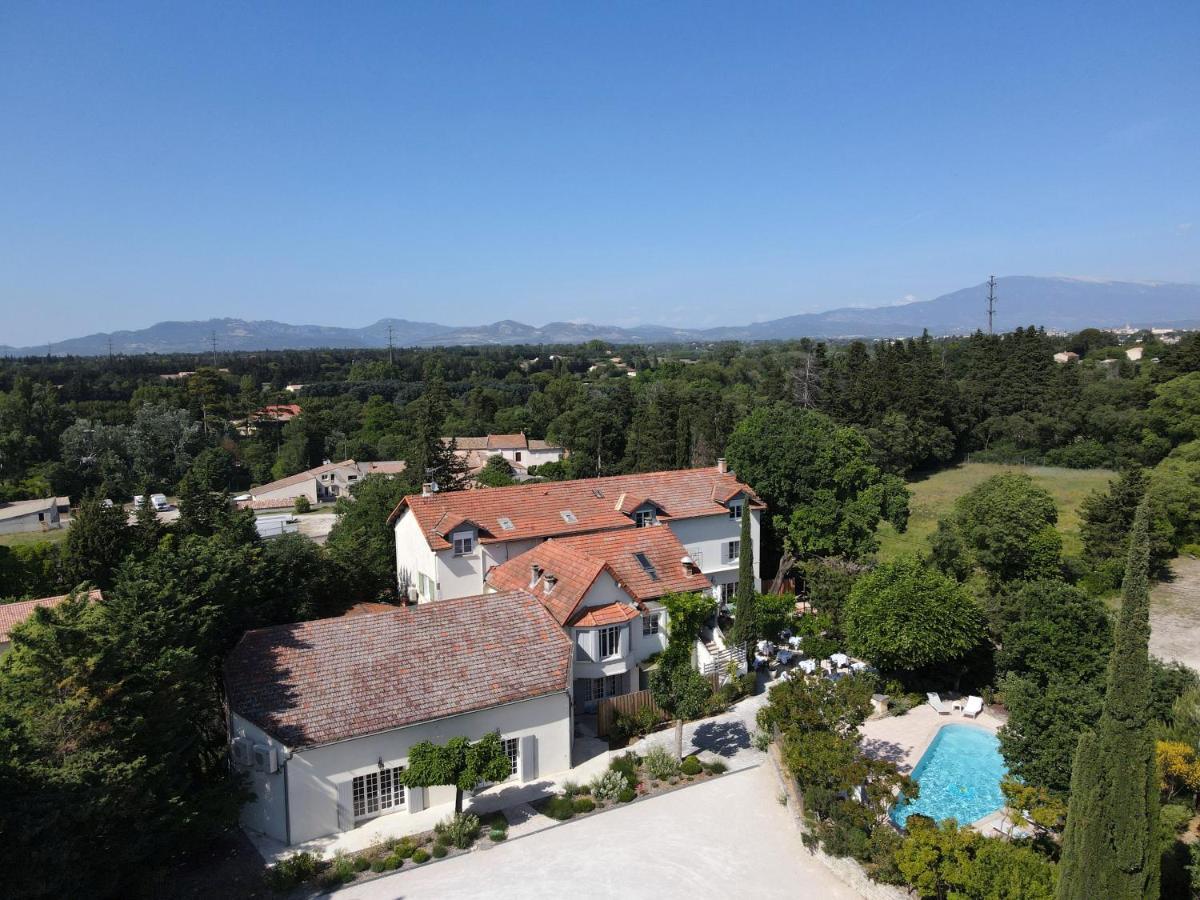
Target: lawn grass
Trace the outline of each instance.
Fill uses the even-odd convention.
[[[69,529],[65,526],[58,529],[43,531],[0,534],[0,546],[14,546],[41,543],[57,543],[65,540]]]
[[[1038,466],[1024,466],[978,463],[965,463],[907,484],[911,492],[910,515],[907,531],[901,535],[890,524],[884,523],[879,527],[880,548],[877,555],[880,561],[888,561],[902,555],[929,551],[929,537],[936,531],[937,521],[951,514],[956,499],[989,477],[1004,472],[1023,472],[1029,474],[1035,483],[1049,492],[1056,502],[1059,513],[1057,527],[1064,540],[1064,553],[1077,554],[1081,548],[1079,533],[1079,508],[1083,499],[1094,490],[1103,489],[1116,474],[1106,469],[1083,470]]]

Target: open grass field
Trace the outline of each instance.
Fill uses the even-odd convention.
[[[1100,469],[1086,470],[1033,466],[1021,466],[979,463],[966,463],[907,484],[912,493],[910,504],[911,512],[907,532],[900,534],[886,522],[879,529],[880,544],[878,559],[886,561],[905,554],[928,551],[930,537],[936,529],[937,521],[951,513],[956,499],[986,479],[998,473],[1015,471],[1028,473],[1035,483],[1049,492],[1054,498],[1059,510],[1058,529],[1064,538],[1064,553],[1079,553],[1081,546],[1079,536],[1079,507],[1083,499],[1094,490],[1104,488],[1115,475],[1113,471]]]
[[[14,546],[41,543],[57,543],[66,539],[68,527],[61,528],[45,531],[4,534],[0,534],[0,546]]]

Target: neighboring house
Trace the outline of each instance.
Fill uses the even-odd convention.
[[[11,648],[11,633],[14,627],[28,619],[36,607],[54,608],[70,597],[70,594],[8,603],[0,603],[0,657]],[[102,593],[98,590],[89,592],[89,600],[95,602],[102,599]]]
[[[238,501],[241,508],[264,509],[291,507],[299,496],[304,496],[313,504],[332,501],[349,493],[350,487],[367,474],[380,474],[392,476],[405,470],[405,461],[357,462],[353,460],[345,460],[337,463],[326,463],[321,466],[248,490],[249,500]]]
[[[486,589],[486,573],[552,538],[657,525],[669,528],[701,573],[708,577],[715,597],[729,601],[736,590],[740,552],[740,518],[747,509],[750,513],[756,583],[760,557],[760,518],[763,504],[749,487],[739,481],[722,460],[714,467],[557,482],[541,482],[475,491],[438,493],[430,490],[403,499],[389,519],[395,530],[398,575],[403,590],[411,586],[410,597],[421,602],[478,594]]]
[[[1054,354],[1053,358],[1056,363],[1061,364],[1065,364],[1079,361],[1079,354],[1069,351],[1062,351]]]
[[[0,503],[0,534],[46,531],[61,528],[59,497],[47,498]]]
[[[483,469],[490,457],[500,455],[509,462],[518,480],[524,480],[530,467],[563,460],[564,448],[543,440],[526,438],[524,433],[501,435],[489,435],[485,437],[468,437],[442,438],[444,444],[454,440],[457,455],[465,461],[470,475],[474,477]]]
[[[245,435],[254,434],[262,425],[283,425],[300,415],[303,411],[299,404],[274,404],[265,406],[250,413],[247,419],[235,423],[239,433]]]
[[[433,807],[453,812],[454,788],[406,789],[395,779],[414,744],[427,740],[440,743],[459,735],[475,740],[498,730],[511,760],[512,781],[527,782],[570,769],[572,737],[570,705],[572,646],[540,601],[526,592],[510,591],[419,606],[248,631],[226,659],[225,675],[233,767],[247,775],[256,799],[243,808],[243,825],[289,845],[349,830],[384,815],[411,815]]]
[[[668,629],[667,612],[659,600],[668,593],[709,591],[713,585],[693,564],[671,529],[661,527],[631,528],[548,540],[523,554],[491,569],[486,579],[493,590],[525,590],[537,597],[569,636],[574,647],[574,697],[578,710],[594,712],[598,700],[648,688],[647,674],[640,664],[666,648]]]

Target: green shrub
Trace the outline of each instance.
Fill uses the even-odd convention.
[[[354,871],[359,872],[366,871],[371,865],[370,861],[364,856],[359,856],[354,858],[353,865]]]
[[[439,859],[445,857],[448,853],[446,846],[440,843],[434,843],[431,850],[431,855],[435,858]]]
[[[680,771],[687,776],[694,776],[698,775],[703,771],[703,767],[699,759],[695,756],[688,756],[682,762],[680,766]]]
[[[615,800],[623,789],[631,788],[631,782],[623,772],[614,769],[610,770],[596,777],[591,784],[591,792],[596,801],[602,802]]]
[[[397,855],[393,854],[385,858],[384,863],[384,869],[387,871],[391,871],[403,867],[404,859]]]
[[[311,503],[307,497],[303,495],[301,495],[295,498],[293,510],[297,514],[307,513],[311,511]]]
[[[564,821],[572,817],[575,811],[574,806],[571,800],[565,797],[559,796],[554,796],[545,802],[541,810],[544,815],[559,821]]]
[[[379,873],[383,872],[385,869],[385,860],[382,858],[378,858],[369,865],[372,872]]]
[[[564,782],[561,788],[562,795],[569,798],[573,797],[581,792],[580,785],[572,781],[568,781]]]
[[[711,774],[716,775],[722,774],[728,770],[727,765],[721,760],[715,760],[706,763],[702,763],[703,768]]]
[[[591,786],[588,784],[583,784],[578,787],[578,794],[585,795],[591,795]]]
[[[767,752],[771,742],[770,734],[764,731],[759,730],[754,732],[752,738],[753,746],[760,752]]]
[[[460,813],[440,821],[435,827],[435,834],[445,843],[464,850],[470,847],[481,831],[481,824],[478,816],[468,813]]]
[[[489,832],[489,839],[494,842],[501,842],[507,839],[507,831],[496,829]]]
[[[617,799],[622,803],[626,803],[630,802],[636,798],[636,793],[634,789],[626,786],[620,793]]]
[[[411,858],[416,849],[415,845],[409,841],[405,840],[397,844],[393,851],[395,855],[402,859],[406,859]]]
[[[654,744],[647,752],[644,763],[647,772],[651,778],[658,780],[665,780],[678,773],[680,765],[673,752],[669,750],[662,744]]]
[[[597,805],[591,797],[578,797],[573,800],[573,808],[576,813],[585,813],[593,811]]]
[[[610,761],[609,771],[620,773],[630,786],[637,783],[637,772],[640,760],[635,753],[626,753]],[[594,788],[596,782],[593,780],[592,784]]]
[[[415,851],[412,857],[413,862],[419,864],[425,863],[431,858],[429,852],[422,848]]]
[[[508,821],[502,812],[493,812],[480,817],[481,828],[489,830],[503,830],[507,831],[509,827]]]
[[[300,852],[282,860],[267,870],[264,877],[269,888],[279,891],[289,890],[304,881],[316,875],[321,868],[320,861],[312,854],[308,852]]]

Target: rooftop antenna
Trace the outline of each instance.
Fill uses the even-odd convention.
[[[993,324],[995,297],[995,292],[996,280],[994,275],[990,275],[988,282],[988,331],[989,335],[993,334]]]

